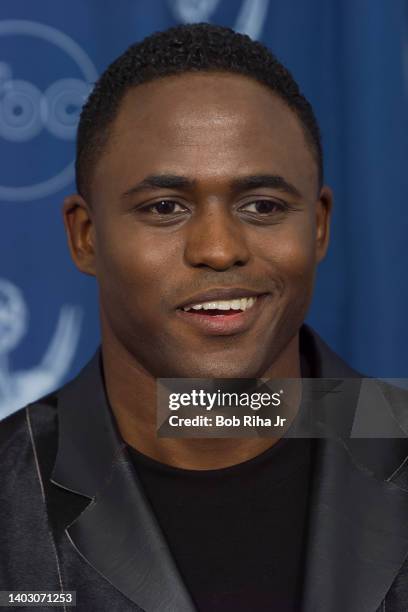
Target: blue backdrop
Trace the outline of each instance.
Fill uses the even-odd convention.
[[[385,377],[408,377],[408,272],[408,2],[404,0],[218,0],[114,0],[73,0],[64,3],[53,0],[2,0],[0,7],[0,383],[0,414],[4,414],[56,387],[79,370],[100,342],[95,281],[78,273],[69,259],[60,211],[63,197],[73,190],[73,163],[75,131],[79,109],[97,75],[130,44],[152,32],[180,22],[208,21],[231,26],[265,42],[291,70],[315,108],[322,129],[325,155],[326,180],[336,192],[330,255],[320,269],[309,321],[344,358],[366,374]]]

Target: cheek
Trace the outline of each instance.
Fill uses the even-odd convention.
[[[278,275],[285,286],[294,283],[305,284],[314,277],[315,261],[315,231],[313,223],[310,217],[302,218],[287,224],[283,223],[272,227],[261,236],[258,234],[253,243],[256,254],[268,267],[272,274]]]
[[[98,280],[102,291],[105,295],[115,296],[115,300],[119,299],[121,303],[126,303],[131,308],[137,306],[139,310],[148,311],[157,310],[166,294],[166,288],[171,281],[178,249],[173,241],[166,240],[156,234],[140,231],[130,219],[124,224],[110,225],[109,233],[103,231],[98,234],[97,267]]]

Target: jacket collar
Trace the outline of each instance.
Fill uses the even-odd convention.
[[[324,379],[341,379],[346,391],[333,397],[326,404],[327,394],[313,403],[313,409],[324,417],[324,422],[315,419],[314,424],[321,425],[326,437],[316,440],[313,477],[310,497],[309,516],[302,612],[373,612],[379,608],[408,554],[408,468],[408,447],[406,418],[400,404],[408,405],[407,393],[393,390],[377,381],[369,381],[350,368],[311,330],[304,326],[302,333],[311,354],[315,355],[316,377]],[[359,427],[370,425],[367,405],[376,415],[374,426],[391,437],[375,437],[375,428],[370,437],[350,437],[350,434],[358,436]],[[347,402],[340,400],[347,396]]]
[[[52,477],[53,484],[91,499],[89,505],[65,530],[69,540],[85,560],[130,600],[147,612],[196,612],[195,607],[179,573],[129,458],[108,404],[104,388],[99,350],[80,375],[59,392],[58,406],[59,434],[58,450]],[[366,440],[334,435],[316,440],[313,477],[311,489],[303,605],[302,612],[371,612],[378,608],[408,553],[408,481],[405,489],[401,484],[402,467],[408,459],[407,440],[402,438]],[[361,376],[349,367],[306,325],[301,331],[301,346],[313,364],[312,376],[318,378],[357,379]]]
[[[104,388],[100,350],[78,376],[60,391],[58,401],[59,437],[57,456],[51,480],[56,485],[89,498],[91,502],[86,508],[65,530],[72,545],[89,564],[130,600],[147,612],[195,612],[195,608],[178,571],[131,463],[108,404]]]

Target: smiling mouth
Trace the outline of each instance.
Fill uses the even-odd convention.
[[[269,294],[260,294],[258,295],[241,297],[225,300],[213,300],[205,302],[190,303],[177,309],[176,312],[178,318],[201,334],[214,336],[221,336],[239,334],[249,330],[253,326],[257,323],[266,303],[273,297]]]
[[[228,300],[215,300],[199,303],[189,305],[182,308],[183,312],[188,312],[192,314],[197,314],[211,316],[228,316],[244,312],[252,308],[256,303],[258,296],[245,297]]]

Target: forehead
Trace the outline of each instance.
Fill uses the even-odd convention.
[[[317,188],[317,166],[306,140],[299,119],[273,91],[249,77],[227,73],[188,73],[181,75],[166,77],[133,88],[126,93],[110,131],[108,144],[95,173],[95,184],[108,177],[112,181],[126,181],[139,175],[163,172],[181,174],[197,179],[216,178],[261,172],[271,172],[282,175],[304,189]]]

